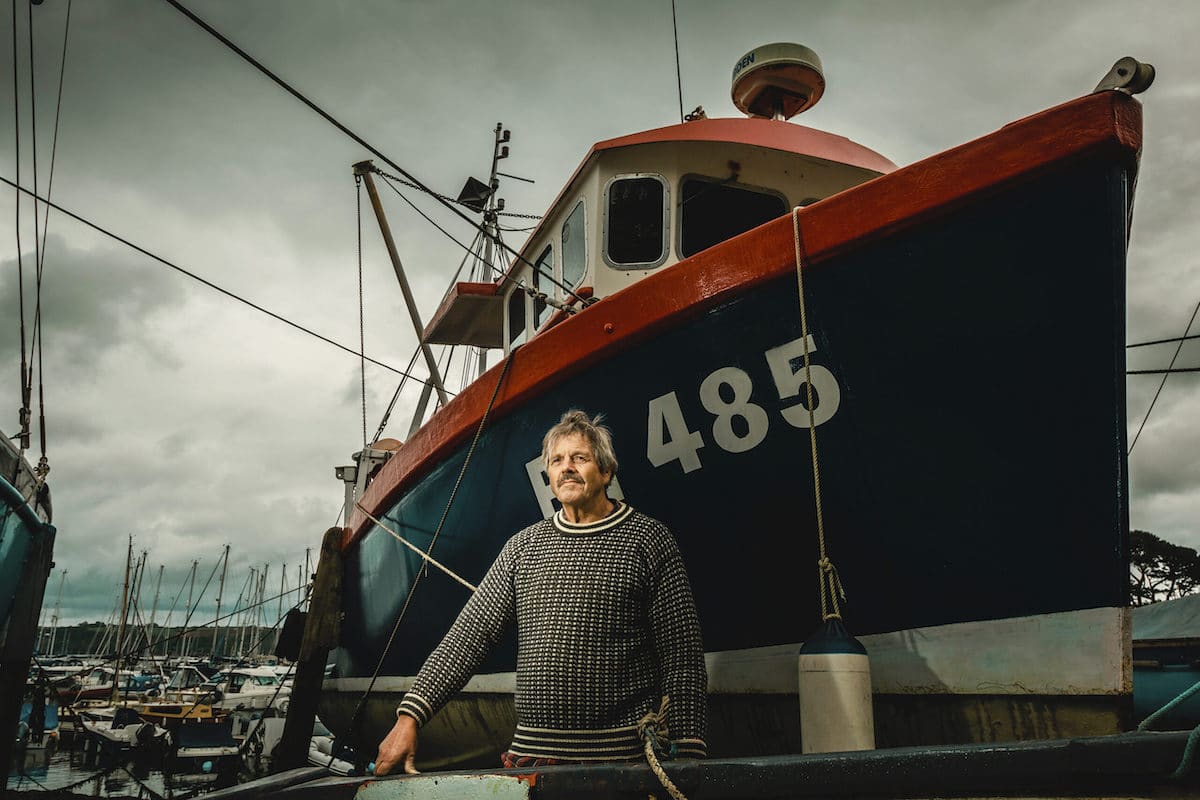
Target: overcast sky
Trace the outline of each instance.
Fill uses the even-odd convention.
[[[232,545],[226,605],[244,583],[250,566],[268,563],[273,594],[285,561],[291,586],[304,553],[338,517],[343,490],[331,471],[362,444],[359,360],[212,291],[60,215],[50,214],[43,293],[45,405],[58,540],[47,605],[52,607],[62,569],[68,570],[62,620],[106,619],[119,592],[126,534],[150,557],[142,604],[149,606],[158,564],[165,565],[159,621],[197,558],[202,584],[226,542]],[[1194,2],[1002,2],[708,2],[677,0],[683,104],[732,117],[728,76],[738,57],[759,44],[788,39],[811,46],[823,59],[828,85],[824,100],[797,122],[846,136],[906,165],[1091,90],[1119,56],[1132,55],[1159,68],[1145,103],[1145,143],[1128,268],[1128,342],[1180,336],[1200,297],[1200,10]],[[52,200],[229,290],[353,348],[359,337],[354,163],[370,155],[240,60],[170,6],[156,0],[90,0],[72,5]],[[303,0],[190,0],[192,9],[434,189],[454,195],[468,175],[486,179],[496,122],[513,130],[508,171],[536,180],[501,187],[510,211],[541,213],[594,141],[679,121],[670,0],[435,2]],[[1131,457],[1131,525],[1200,548],[1200,374],[1171,376]],[[416,341],[373,221],[364,223],[365,337],[367,355],[403,368]],[[419,304],[428,317],[462,258],[461,251],[394,197],[384,200]],[[19,402],[15,198],[5,187],[0,207],[0,430],[15,432]],[[33,8],[39,188],[46,186],[67,0],[48,0]],[[17,0],[22,112],[21,181],[33,185],[25,0]],[[12,81],[0,81],[0,175],[16,176]],[[373,432],[397,383],[394,373],[367,368],[368,425]],[[1145,415],[1160,379],[1130,376],[1128,387],[1130,437]],[[1130,368],[1166,367],[1174,345],[1130,350]],[[33,258],[32,205],[25,202],[21,238],[28,282]],[[12,12],[0,12],[0,59],[11,65]],[[421,201],[455,236],[470,239],[468,226]],[[1200,366],[1200,341],[1180,354],[1179,365]],[[404,438],[408,415],[403,404],[387,433]],[[216,582],[206,594],[210,618]]]

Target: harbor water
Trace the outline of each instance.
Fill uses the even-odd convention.
[[[15,758],[8,780],[8,791],[36,793],[53,792],[99,797],[188,798],[250,778],[246,774],[221,775],[210,773],[172,773],[166,770],[162,757],[131,752],[110,756],[87,751],[81,740],[75,743],[68,742],[60,748],[30,749]]]

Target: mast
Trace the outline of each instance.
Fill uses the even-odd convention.
[[[218,592],[216,613],[212,643],[211,658],[215,659],[217,655],[218,634],[220,627],[219,622],[221,615],[221,607],[230,547],[227,543],[224,547],[223,562]]]
[[[180,658],[186,657],[189,647],[189,637],[186,632],[187,626],[192,614],[193,597],[195,580],[198,564],[198,560],[193,560],[190,575],[189,591],[187,603],[185,609],[185,632],[180,638],[180,647],[179,654]]]
[[[364,181],[387,250],[402,291],[430,377],[439,398],[440,405],[444,407],[449,401],[436,361],[429,346],[424,337],[424,326],[410,288],[391,233],[372,175],[374,167],[370,160],[354,164],[354,174]]]
[[[129,608],[134,620],[137,620],[141,605],[140,596],[144,571],[148,553],[144,550],[135,564],[132,584],[129,596]],[[136,634],[130,636],[129,653],[136,651]],[[144,633],[144,626],[142,632]]]
[[[148,649],[151,660],[153,660],[154,654],[154,627],[156,618],[157,608],[160,596],[161,583],[163,575],[164,565],[160,564],[155,593],[147,632],[148,640]]]
[[[255,655],[261,655],[262,636],[260,629],[264,627],[267,619],[267,613],[264,606],[266,589],[269,572],[269,564],[265,562],[260,582],[259,595],[257,603],[257,616],[259,623],[258,628],[255,632]]]
[[[278,638],[282,628],[282,623],[283,615],[282,608],[285,591],[287,568],[285,561],[281,566],[280,587],[278,603],[277,618],[276,640],[275,645],[278,646]]]
[[[54,609],[51,619],[51,627],[49,644],[46,652],[50,655],[54,654],[56,631],[59,619],[63,589],[67,573],[67,569],[63,569],[60,580],[60,584]]]
[[[500,241],[500,232],[498,222],[498,214],[504,207],[504,200],[496,198],[499,187],[499,161],[509,157],[509,147],[504,144],[511,140],[510,131],[503,128],[502,123],[497,122],[494,132],[494,148],[488,185],[490,190],[483,216],[483,229],[480,235],[483,240],[483,254],[480,281],[485,282],[493,280],[493,275],[496,271],[494,263],[495,252],[494,243]],[[476,377],[482,376],[486,371],[487,349],[480,347],[478,351],[478,359]]]
[[[129,535],[124,584],[122,595],[122,606],[119,624],[116,649],[117,653],[116,671],[112,693],[112,700],[115,705],[118,697],[119,677],[120,668],[123,657],[124,637],[128,607],[130,580],[130,573],[132,558],[132,535]]]

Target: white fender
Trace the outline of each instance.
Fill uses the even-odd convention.
[[[847,632],[839,619],[826,621],[801,647],[799,658],[799,684],[802,748],[803,753],[816,753],[867,750],[875,748],[870,668],[868,655],[862,644]]]

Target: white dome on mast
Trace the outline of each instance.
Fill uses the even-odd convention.
[[[802,45],[791,43],[772,43],[755,48],[740,58],[733,70],[731,96],[736,107],[750,117],[786,120],[815,105],[825,90],[825,81],[820,60],[814,51]]]

